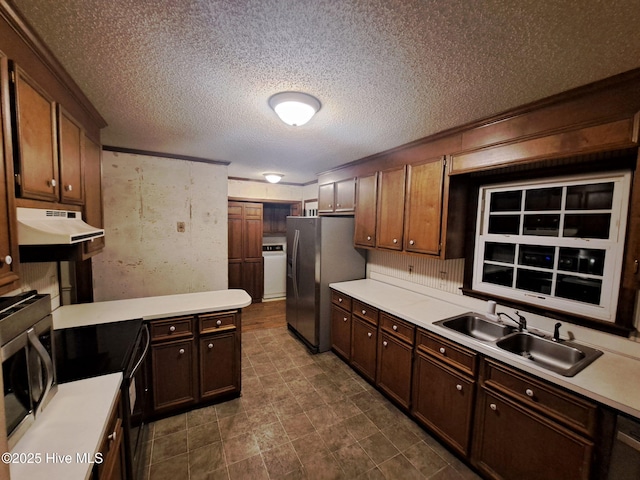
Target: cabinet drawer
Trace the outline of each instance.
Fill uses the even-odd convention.
[[[151,337],[152,341],[157,341],[166,340],[191,336],[193,333],[193,317],[178,317],[170,319],[153,321],[151,323]]]
[[[468,374],[474,377],[477,367],[477,353],[441,337],[421,329],[418,329],[417,336],[417,344],[419,349]]]
[[[353,307],[352,312],[356,315],[377,325],[378,325],[378,309],[375,308],[354,299],[352,302]]]
[[[595,432],[595,428],[597,409],[596,405],[565,391],[524,374],[489,359],[484,359],[483,376],[484,384],[489,388],[497,390],[513,398],[518,402],[528,406],[580,432],[593,436]]]
[[[349,312],[351,311],[352,302],[351,298],[339,292],[332,290],[331,293],[331,300],[334,304],[338,305],[343,308]]]
[[[237,325],[236,321],[237,317],[236,312],[221,312],[223,313],[199,315],[199,333],[213,333],[217,331],[236,329]]]
[[[380,315],[380,325],[383,330],[401,340],[413,345],[415,337],[415,326],[408,322],[401,320],[386,313],[382,312]]]

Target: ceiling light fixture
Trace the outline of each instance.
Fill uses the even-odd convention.
[[[276,173],[266,173],[262,175],[264,175],[266,179],[269,183],[275,183],[273,184],[280,182],[280,181],[284,175]]]
[[[269,98],[268,102],[270,106],[276,113],[282,121],[291,126],[301,126],[307,123],[321,107],[319,100],[312,96],[301,92],[282,92],[273,95]]]

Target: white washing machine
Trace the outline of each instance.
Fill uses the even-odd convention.
[[[272,300],[286,297],[286,253],[284,244],[270,244],[263,245],[264,275],[264,287],[263,300]]]

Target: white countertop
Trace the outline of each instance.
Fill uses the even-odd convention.
[[[168,295],[70,305],[60,307],[53,312],[53,323],[54,329],[59,329],[136,319],[150,320],[160,318],[242,308],[251,304],[251,298],[244,290],[238,289]]]
[[[89,478],[94,464],[86,462],[98,451],[100,443],[106,432],[109,415],[116,404],[122,379],[121,372],[58,385],[58,391],[49,404],[11,451],[12,454],[25,454],[21,460],[30,458],[35,462],[39,459],[40,463],[10,463],[11,480],[80,480]],[[69,464],[60,459],[67,455],[71,456]],[[82,454],[87,454],[83,460]]]
[[[372,279],[366,279],[330,284],[331,287],[349,296],[470,348],[478,352],[506,363],[546,380],[640,419],[640,360],[606,350],[597,346],[604,354],[573,377],[566,377],[537,366],[527,360],[499,349],[495,345],[478,341],[458,332],[433,324],[434,322],[474,310],[473,309],[434,297],[406,290],[402,288]],[[484,311],[476,310],[479,314]]]

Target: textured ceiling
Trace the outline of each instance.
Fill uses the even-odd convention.
[[[640,10],[638,0],[532,0],[438,1],[414,0],[13,0],[109,124],[102,132],[102,144],[229,161],[229,176],[261,179],[264,171],[284,172],[284,181],[302,183],[314,180],[316,173],[410,141],[640,66]],[[273,93],[295,89],[315,95],[322,103],[321,111],[304,127],[288,127],[277,118],[266,102]]]

